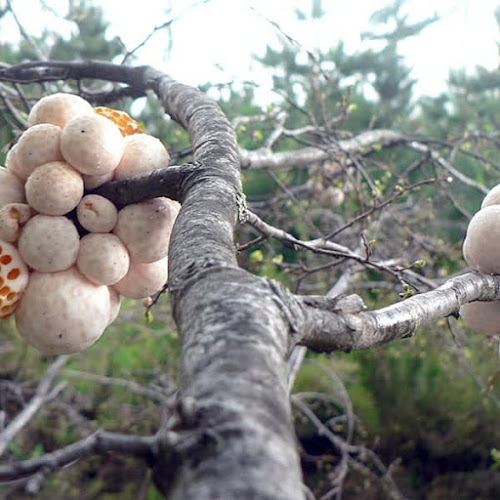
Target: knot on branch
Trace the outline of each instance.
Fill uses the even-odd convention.
[[[278,307],[289,325],[290,334],[297,334],[303,330],[306,318],[303,310],[295,295],[294,295],[285,287],[277,281],[265,278],[263,280],[269,287],[272,293],[272,299]]]
[[[243,224],[247,222],[249,217],[248,207],[246,201],[246,195],[242,192],[238,192],[236,197],[236,201],[238,213],[238,220],[239,224]]]
[[[342,294],[335,297],[321,296],[303,296],[302,299],[305,304],[314,308],[328,311],[340,314],[356,314],[367,309],[367,308],[362,298],[356,294],[346,295]]]

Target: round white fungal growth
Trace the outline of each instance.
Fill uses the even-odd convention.
[[[80,242],[80,247],[76,263],[79,270],[85,277],[96,284],[109,285],[116,283],[124,277],[128,272],[130,261],[127,250],[119,238],[112,234],[89,233],[82,238]]]
[[[16,143],[7,153],[5,161],[5,167],[9,170],[13,172],[14,172],[18,169],[17,160],[17,148],[18,144]]]
[[[21,203],[9,203],[0,208],[0,240],[8,242],[15,242],[19,237],[20,231],[22,227],[31,217],[33,213],[31,208],[29,205]]]
[[[102,175],[90,175],[82,174],[84,182],[85,189],[90,190],[94,189],[112,180],[114,175],[114,170]]]
[[[102,175],[113,171],[119,163],[124,150],[124,139],[118,127],[108,119],[95,113],[91,115],[78,116],[69,121],[62,131],[61,142],[61,151],[66,161],[83,174],[96,175]]]
[[[343,190],[337,187],[333,186],[329,186],[320,191],[318,195],[318,201],[322,204],[332,207],[337,207],[341,205],[345,200],[345,196]]]
[[[107,287],[109,291],[110,297],[110,315],[108,325],[109,325],[115,321],[119,314],[121,305],[122,299],[121,295],[112,287]]]
[[[500,204],[500,184],[494,186],[486,195],[483,200],[480,208],[484,208],[488,206]]]
[[[118,221],[113,231],[123,242],[129,251],[131,260],[147,263],[156,261],[164,257],[168,254],[169,241],[173,225],[178,212],[178,204],[167,198],[162,197],[126,206],[118,212]]]
[[[6,168],[0,167],[0,207],[1,207],[9,203],[21,203],[25,202],[25,193],[23,184],[16,175]]]
[[[64,271],[53,273],[32,272],[29,283],[15,314],[17,328],[21,336],[30,344],[42,352],[48,354],[68,354],[78,352],[92,345],[102,334],[108,323],[110,315],[110,295],[106,286],[99,286],[87,281],[74,267]]]
[[[60,144],[62,129],[55,125],[45,123],[36,125],[26,130],[21,136],[17,144],[15,156],[15,162],[10,168],[20,179],[25,181],[32,172],[39,166],[46,163],[63,160],[60,148]]]
[[[52,216],[39,214],[31,218],[25,225],[21,232],[18,242],[18,249],[23,259],[29,266],[37,271],[46,272],[53,272],[65,270],[75,263],[78,253],[80,242],[78,231],[73,223],[64,216]]]
[[[62,161],[55,161],[39,166],[29,177],[25,186],[26,197],[29,204],[37,211],[43,214],[50,215],[63,215],[74,209],[78,204],[82,198],[84,190],[83,180],[81,175],[67,163]]]
[[[122,180],[130,178],[134,176],[150,172],[157,169],[168,167],[170,159],[169,154],[162,142],[158,139],[148,134],[133,134],[124,138],[125,148],[121,160],[114,173],[114,180]]]
[[[91,194],[83,197],[77,207],[77,217],[79,222],[87,231],[95,233],[107,233],[113,230],[117,222],[118,212],[114,204],[107,199],[99,195]]]
[[[492,336],[500,335],[500,301],[493,301],[491,302],[474,302],[463,305],[460,309],[460,316],[469,328],[475,332],[481,334]]]
[[[472,218],[469,223],[465,240],[463,246],[463,255],[468,265],[477,270],[484,273],[500,274],[500,205],[490,205],[478,211]]]
[[[0,240],[0,319],[5,319],[13,313],[22,295],[28,284],[29,278],[29,271],[15,247],[7,242]]]
[[[112,287],[119,293],[126,297],[136,299],[142,299],[160,291],[168,280],[168,256],[158,261],[150,263],[131,262],[129,270],[126,276]]]
[[[43,97],[34,105],[29,114],[28,119],[28,125],[30,126],[41,123],[48,123],[56,125],[63,128],[69,120],[79,115],[86,114],[94,114],[93,108],[89,102],[78,96],[70,94],[60,93],[56,93],[51,95]]]

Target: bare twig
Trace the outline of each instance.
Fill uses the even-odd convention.
[[[59,374],[61,369],[67,360],[67,356],[59,356],[50,366],[47,370],[44,376],[38,386],[35,394],[28,404],[24,408],[9,424],[0,434],[0,456],[4,453],[8,445],[20,431],[33,417],[44,403],[56,396],[64,386],[60,384],[53,388],[52,383],[55,377]]]
[[[175,390],[166,392],[143,386],[133,381],[100,375],[74,370],[65,370],[62,374],[73,378],[87,380],[106,385],[112,385],[122,387],[135,394],[142,395],[165,404],[172,404],[172,397],[175,393]]]
[[[149,457],[155,454],[161,438],[157,435],[153,436],[132,436],[109,432],[99,431],[84,439],[36,459],[15,462],[11,464],[0,466],[0,481],[9,481],[39,473],[45,476],[60,468],[95,454],[105,454],[114,451],[140,457]]]
[[[11,0],[6,0],[8,8],[13,17],[21,35],[31,47],[34,51],[37,56],[40,60],[44,60],[48,58],[47,56],[36,42],[26,30],[21,22],[12,6]]]
[[[332,485],[334,488],[334,492],[321,498],[327,499],[338,495],[342,488],[342,484],[348,471],[348,465],[352,462],[358,462],[360,465],[369,464],[375,468],[377,475],[382,481],[386,487],[391,498],[395,500],[400,500],[404,498],[391,476],[389,471],[384,465],[378,456],[371,450],[363,446],[354,445],[335,434],[322,422],[305,402],[299,397],[292,395],[292,404],[302,413],[307,417],[317,430],[319,435],[323,436],[330,441],[340,454],[341,458],[335,469],[333,476]]]

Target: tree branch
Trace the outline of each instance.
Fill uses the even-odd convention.
[[[299,343],[317,350],[330,352],[336,350],[347,351],[370,348],[413,335],[418,328],[444,317],[457,314],[461,305],[478,300],[489,301],[500,299],[500,276],[471,272],[453,278],[434,290],[414,296],[402,301],[375,311],[366,311],[361,299],[357,296],[339,297],[332,299],[325,297],[301,297],[300,302],[305,308],[304,316],[305,320],[304,333]]]
[[[54,397],[64,386],[59,385],[52,389],[52,383],[55,377],[59,374],[61,369],[67,360],[67,356],[59,356],[50,366],[41,380],[33,397],[30,401],[23,409],[9,424],[0,434],[0,457],[4,453],[8,445],[14,438],[29,422],[38,411],[43,404]]]
[[[160,441],[166,446],[169,439],[157,435],[149,437],[133,436],[103,431],[99,431],[84,439],[36,459],[22,461],[0,466],[0,481],[9,481],[41,473],[45,476],[60,468],[93,455],[102,455],[111,452],[118,452],[150,460],[157,454]]]
[[[366,154],[373,151],[377,147],[386,147],[398,145],[407,141],[405,136],[390,130],[381,129],[364,132],[352,138],[337,141],[329,147],[324,149],[317,147],[307,147],[297,150],[281,152],[274,152],[268,148],[264,148],[252,151],[240,149],[239,153],[242,169],[275,168],[291,168],[307,166],[313,163],[323,161],[329,159],[333,156],[340,154],[351,154],[355,153]]]

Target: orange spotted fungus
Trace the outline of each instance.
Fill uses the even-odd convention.
[[[98,114],[107,118],[112,121],[117,125],[121,132],[123,136],[126,136],[138,133],[144,132],[143,127],[127,113],[123,111],[116,110],[108,107],[100,106],[93,109]]]
[[[0,240],[0,318],[5,319],[13,313],[22,295],[28,284],[29,276],[28,269],[14,245]]]

